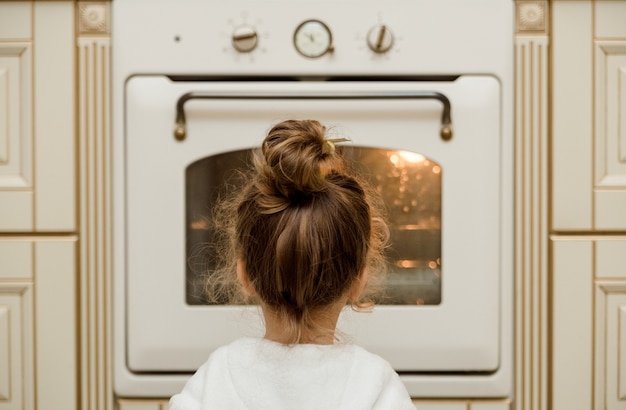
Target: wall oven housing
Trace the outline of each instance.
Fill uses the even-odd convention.
[[[211,241],[210,215],[223,186],[245,162],[273,123],[288,118],[316,118],[329,127],[331,135],[352,139],[341,148],[384,197],[391,223],[390,269],[386,295],[372,313],[342,312],[339,329],[356,342],[391,361],[414,397],[509,397],[512,389],[513,166],[512,155],[512,2],[497,0],[394,1],[389,3],[343,1],[332,3],[308,1],[237,2],[221,3],[210,1],[155,2],[119,0],[113,3],[114,47],[114,323],[115,391],[122,396],[162,397],[174,394],[214,348],[242,335],[262,335],[262,326],[256,306],[206,305],[201,290],[202,276],[212,261],[205,245]],[[296,43],[301,22],[319,21],[331,34],[332,51],[304,56]]]

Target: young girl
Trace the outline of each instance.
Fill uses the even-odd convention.
[[[182,392],[170,398],[170,410],[241,409],[415,409],[403,384],[387,361],[357,346],[338,342],[336,326],[341,310],[350,302],[354,308],[366,306],[365,292],[381,269],[388,229],[380,217],[378,205],[357,178],[349,172],[348,165],[335,147],[336,140],[326,139],[326,130],[319,122],[290,120],[275,125],[265,138],[260,151],[254,160],[255,170],[245,187],[230,204],[232,209],[230,239],[236,261],[237,279],[243,290],[254,298],[261,307],[265,323],[265,338],[242,338],[216,350],[187,383]]]

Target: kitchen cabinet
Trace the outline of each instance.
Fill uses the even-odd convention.
[[[75,305],[76,247],[77,241],[75,237],[56,238],[29,236],[1,236],[0,241],[0,339],[0,409],[22,409],[53,408],[76,409],[76,360],[76,328],[74,320],[77,313]]]
[[[552,228],[556,231],[626,231],[626,121],[626,1],[554,1],[553,6],[552,64],[553,71],[551,88],[552,92]]]
[[[622,351],[626,343],[626,236],[582,236],[553,236],[551,243],[553,258],[552,264],[554,289],[553,300],[553,340],[555,348],[553,352],[553,378],[552,385],[554,409],[586,408],[602,410],[623,409],[626,405],[626,386],[623,375],[626,371],[626,362]]]
[[[551,406],[554,410],[577,408],[605,410],[622,409],[626,406],[626,363],[622,350],[626,343],[626,203],[626,105],[626,1],[553,1],[552,6],[552,80],[550,87],[552,95],[551,155],[552,187],[550,216],[552,357]]]
[[[74,91],[72,7],[70,2],[50,3],[0,2],[0,125],[0,176],[0,232],[70,232],[76,230],[76,189],[74,115]]]
[[[626,86],[626,1],[559,1],[553,3],[552,136],[551,280],[552,284],[552,409],[588,408],[613,410],[626,406],[625,362],[619,348],[626,345],[626,214],[626,135],[623,125],[626,121]]]
[[[76,302],[77,252],[75,112],[73,2],[0,2],[0,409],[77,409],[77,315]]]

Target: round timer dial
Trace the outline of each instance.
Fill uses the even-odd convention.
[[[300,24],[295,30],[293,39],[296,50],[302,55],[309,58],[317,58],[322,56],[329,52],[333,51],[332,40],[332,35],[330,30],[326,24],[318,20],[307,20]]]

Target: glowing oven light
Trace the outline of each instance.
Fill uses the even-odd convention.
[[[408,151],[397,151],[390,155],[389,158],[390,162],[396,166],[401,166],[403,162],[414,163],[419,163],[424,161],[425,157],[417,153],[412,152]]]

